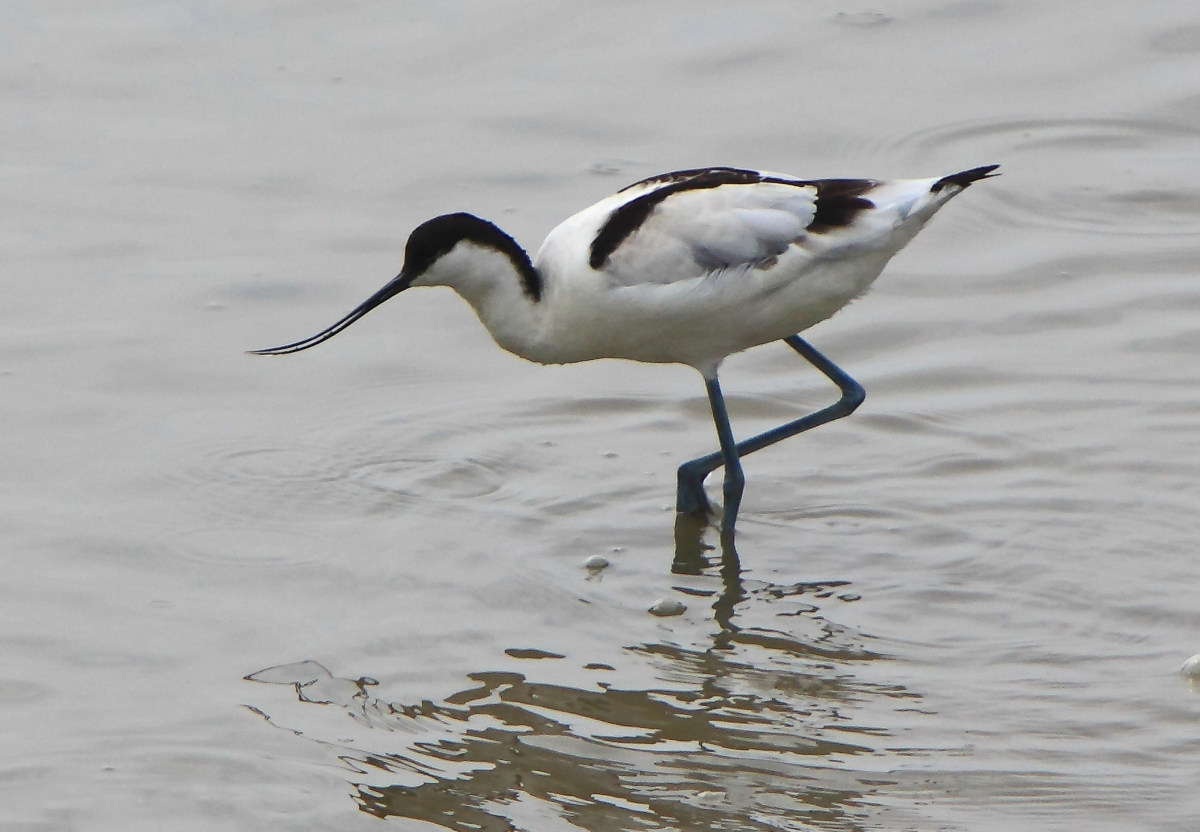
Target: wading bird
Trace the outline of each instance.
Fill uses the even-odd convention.
[[[496,225],[466,212],[439,216],[420,225],[408,236],[401,273],[352,311],[322,332],[294,343],[252,352],[269,356],[296,352],[326,341],[393,296],[413,286],[449,286],[469,303],[499,346],[534,363],[559,364],[606,358],[690,365],[703,375],[721,450],[685,463],[678,468],[677,511],[706,517],[712,512],[702,484],[709,473],[724,465],[722,532],[731,536],[745,482],[739,457],[852,412],[865,397],[861,386],[797,335],[865,293],[887,263],[949,199],[999,167],[991,164],[938,178],[914,180],[810,179],[724,167],[685,170],[646,178],[568,218],[549,233],[535,259]],[[842,396],[835,404],[738,443],[733,436],[716,372],[726,355],[781,339],[841,388]]]

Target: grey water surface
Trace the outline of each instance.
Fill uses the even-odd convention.
[[[1200,645],[1200,9],[1191,2],[920,0],[874,3],[101,2],[0,5],[0,830],[179,830],[1182,830],[1200,825],[1200,699],[1176,670]],[[495,220],[532,250],[560,219],[638,178],[707,163],[759,167],[807,176],[929,177],[992,162],[1004,172],[959,196],[893,263],[870,294],[807,336],[867,387],[868,401],[852,416],[749,458],[735,569],[724,568],[714,532],[674,524],[674,467],[715,446],[701,379],[691,369],[608,362],[544,369],[502,353],[451,291],[408,291],[320,349],[280,359],[243,353],[306,336],[332,322],[397,272],[408,230],[435,214],[464,209]],[[722,376],[739,436],[832,402],[837,391],[781,344],[730,358]],[[681,616],[649,615],[660,598],[684,603]]]

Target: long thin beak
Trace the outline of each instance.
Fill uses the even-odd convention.
[[[392,297],[410,287],[414,279],[403,271],[388,283],[336,323],[316,334],[305,339],[285,345],[269,348],[247,351],[251,354],[262,355],[279,355],[292,353],[307,349],[331,338]]]

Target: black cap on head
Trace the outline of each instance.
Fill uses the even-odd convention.
[[[410,235],[405,247],[405,258],[402,274],[414,281],[463,240],[504,253],[519,274],[526,294],[533,300],[540,300],[542,282],[527,253],[506,233],[493,224],[469,213],[460,212],[439,216],[422,223]]]

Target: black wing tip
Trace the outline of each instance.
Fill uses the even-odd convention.
[[[971,184],[982,179],[995,177],[1001,175],[993,172],[999,168],[1000,164],[992,164],[963,171],[943,177],[933,184],[930,189],[930,193],[936,193],[948,186],[953,185],[963,189]]]

